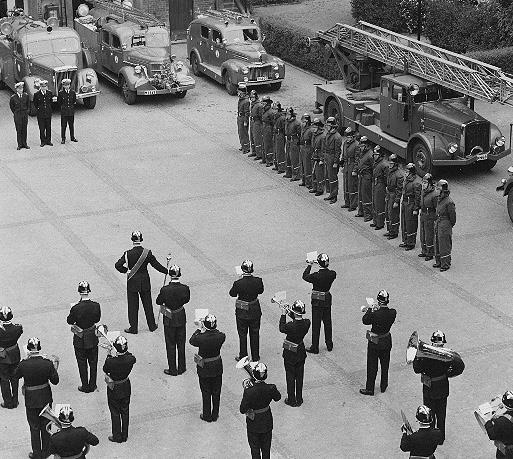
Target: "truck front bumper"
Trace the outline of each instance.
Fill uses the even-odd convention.
[[[97,91],[93,91],[81,93],[77,93],[76,96],[77,100],[79,100],[95,96],[99,95],[102,92],[99,90],[95,90]]]
[[[255,81],[246,81],[242,80],[241,83],[243,83],[247,85],[248,86],[255,86],[260,85],[271,84],[280,82],[284,81],[284,78],[269,79],[268,77],[268,79]]]
[[[496,153],[490,153],[490,152],[477,155],[468,156],[463,158],[461,157],[453,159],[433,159],[433,166],[463,166],[472,164],[482,160],[491,160],[496,161],[510,154],[512,150],[508,149],[504,150],[504,151]]]
[[[187,91],[192,89],[195,87],[195,83],[190,83],[192,84],[187,84],[174,87],[167,89],[157,89],[153,87],[147,88],[137,88],[137,95],[150,95],[171,94],[175,94],[181,92]]]

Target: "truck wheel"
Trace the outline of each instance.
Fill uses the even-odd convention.
[[[90,97],[83,99],[83,103],[86,108],[89,109],[94,109],[94,108],[96,104],[96,96],[91,96],[93,97]]]
[[[277,83],[272,83],[270,84],[271,90],[276,91],[280,89],[282,84],[282,82],[275,82]]]
[[[427,173],[433,173],[432,158],[431,152],[424,142],[418,140],[414,145],[412,150],[412,154],[411,158],[416,168],[417,175],[423,177]]]
[[[6,88],[6,85],[4,81],[2,80],[0,80],[0,90],[2,90]]]
[[[339,128],[339,130],[343,128],[342,119],[342,112],[340,108],[340,106],[337,100],[335,99],[331,99],[327,105],[326,110],[325,108],[324,116],[325,120],[329,117],[334,117],[337,121]]]
[[[131,105],[135,104],[137,96],[136,92],[129,89],[128,84],[123,76],[121,76],[120,79],[120,84],[123,97],[126,104]]]
[[[173,95],[177,98],[184,98],[186,96],[187,92],[186,90],[184,91],[178,92]]]
[[[238,86],[232,83],[229,75],[227,71],[224,75],[224,83],[227,91],[229,95],[237,95],[237,92]]]
[[[508,192],[507,203],[507,208],[510,219],[513,223],[513,191],[511,188],[509,194]]]
[[[201,74],[201,72],[199,68],[199,62],[197,57],[195,53],[191,53],[190,61],[192,70],[194,75],[196,76],[200,76]]]
[[[486,160],[476,162],[475,165],[478,171],[485,172],[490,170],[496,165],[497,161],[495,160],[486,159]]]

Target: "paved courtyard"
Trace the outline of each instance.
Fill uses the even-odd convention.
[[[77,424],[86,426],[100,437],[100,445],[92,449],[90,457],[115,458],[249,458],[244,416],[239,413],[244,373],[234,367],[238,346],[233,301],[227,293],[235,277],[234,266],[247,258],[254,260],[256,275],[263,276],[261,354],[269,369],[269,381],[276,384],[284,397],[272,407],[274,421],[273,458],[401,458],[400,443],[401,408],[413,423],[415,409],[422,401],[420,377],[405,363],[406,342],[414,329],[426,341],[437,327],[445,331],[449,346],[461,353],[467,367],[462,375],[452,380],[448,402],[447,441],[437,451],[437,459],[494,458],[494,449],[473,418],[473,409],[493,396],[513,387],[513,368],[508,364],[513,345],[512,227],[502,198],[494,189],[513,159],[505,158],[491,172],[445,171],[459,215],[454,236],[453,268],[442,274],[417,257],[418,250],[406,252],[397,248],[398,240],[389,241],[337,205],[331,206],[239,152],[235,124],[236,98],[228,96],[222,87],[207,79],[197,78],[197,88],[182,99],[149,97],[132,106],[125,105],[115,88],[104,82],[96,110],[78,109],[75,118],[77,144],[59,145],[59,114],[53,120],[54,147],[40,148],[36,120],[29,119],[29,150],[16,151],[14,126],[8,107],[9,91],[0,92],[0,237],[2,245],[0,304],[13,307],[16,322],[24,324],[23,344],[31,336],[40,336],[44,352],[60,356],[60,384],[53,389],[55,403],[72,403]],[[206,307],[217,316],[219,329],[228,335],[223,349],[224,373],[219,422],[206,424],[199,419],[201,401],[192,350],[187,344],[187,371],[182,377],[165,377],[166,359],[162,327],[150,334],[140,311],[140,334],[128,337],[130,349],[138,359],[133,372],[130,434],[127,444],[109,443],[110,421],[103,379],[96,394],[78,393],[79,380],[67,318],[70,302],[77,299],[76,286],[83,278],[91,282],[93,298],[102,304],[102,321],[115,331],[128,326],[124,277],[114,270],[114,263],[129,246],[131,230],[142,230],[145,243],[163,264],[167,253],[182,267],[182,281],[192,286],[186,334],[193,334],[193,309]],[[286,393],[281,347],[283,336],[278,332],[279,309],[269,301],[275,291],[286,290],[290,299],[309,300],[309,285],[301,280],[306,251],[326,251],[338,276],[333,286],[334,352],[308,356],[305,369],[305,404],[293,409],[282,403]],[[389,390],[370,398],[357,393],[365,383],[366,339],[359,306],[385,287],[399,316],[392,330],[393,344]],[[26,458],[31,446],[23,404],[16,410],[0,412],[0,458]],[[301,113],[313,108],[315,77],[290,67],[282,90],[269,95],[284,106],[293,105]],[[478,111],[492,120],[508,135],[513,111],[498,105],[477,104]],[[153,299],[162,285],[162,276],[152,271]],[[183,46],[174,51],[183,57]]]

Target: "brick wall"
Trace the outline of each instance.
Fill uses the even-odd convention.
[[[169,0],[133,0],[133,5],[138,8],[148,12],[169,23]],[[194,0],[193,5],[193,11],[203,11],[212,8],[223,8],[223,0]]]

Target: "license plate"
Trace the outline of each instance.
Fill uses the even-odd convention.
[[[255,79],[258,81],[264,81],[268,80],[268,77],[266,76],[260,76]]]
[[[144,95],[153,95],[157,94],[157,90],[145,90],[144,93]]]
[[[488,155],[487,153],[482,153],[484,154],[478,154],[477,157],[477,161],[486,160]]]

